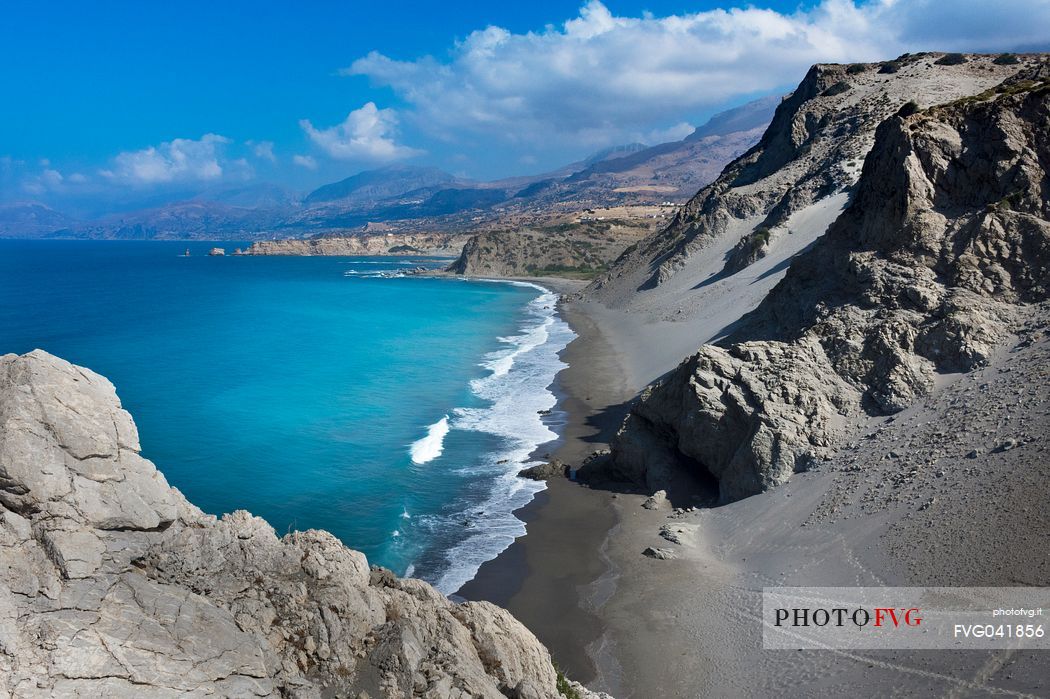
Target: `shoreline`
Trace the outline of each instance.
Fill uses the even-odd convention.
[[[512,513],[526,524],[526,532],[495,558],[483,564],[475,576],[454,594],[458,598],[489,601],[508,609],[548,646],[557,663],[576,681],[608,687],[616,685],[617,666],[608,656],[607,624],[597,613],[594,595],[609,596],[608,587],[616,575],[607,556],[598,555],[621,520],[613,506],[618,494],[593,489],[557,476],[526,505]],[[557,374],[551,388],[566,419],[557,440],[543,448],[545,458],[554,458],[576,466],[593,451],[604,448],[623,420],[627,403],[636,393],[629,387],[624,359],[615,349],[585,305],[560,299],[557,311],[577,336],[559,355],[568,366]],[[564,295],[583,287],[575,280],[538,278],[506,280],[536,282]]]
[[[857,417],[831,459],[777,487],[727,505],[675,511],[667,502],[653,510],[641,507],[648,493],[597,489],[556,477],[529,504],[515,512],[528,530],[457,592],[460,598],[491,601],[507,609],[538,637],[569,676],[590,688],[623,699],[650,697],[843,695],[864,684],[881,696],[907,688],[915,694],[939,695],[1015,688],[1017,696],[1032,696],[1044,674],[1040,652],[956,651],[798,651],[789,656],[763,651],[761,613],[764,586],[857,586],[1002,585],[1005,579],[1045,586],[1046,565],[1036,568],[1024,553],[1002,554],[1008,541],[1028,540],[1033,550],[1041,546],[1026,517],[1008,517],[1012,500],[1034,509],[1045,488],[1038,485],[1037,453],[990,453],[987,460],[971,461],[965,455],[989,449],[988,434],[1040,433],[1022,422],[1023,411],[946,438],[936,428],[979,385],[991,386],[975,414],[999,415],[994,410],[1018,395],[1017,376],[1031,375],[1041,356],[1050,356],[1050,339],[1017,353],[1003,346],[986,369],[946,379],[934,392],[895,416]],[[632,386],[653,358],[640,352],[635,338],[661,332],[640,314],[618,314],[586,302],[561,300],[558,311],[578,336],[560,355],[569,366],[557,375],[553,389],[568,419],[550,455],[575,466],[614,434],[636,392]],[[894,487],[894,499],[881,490],[899,476],[899,449],[941,443],[943,471],[920,469],[916,482]],[[967,508],[979,507],[986,518],[998,521],[992,532],[972,527]],[[671,546],[673,560],[656,560],[641,554],[646,548]],[[681,540],[669,544],[660,529],[670,526]],[[967,559],[965,553],[985,551],[980,560]],[[967,464],[965,474],[952,467]]]
[[[519,478],[519,471],[536,463],[543,451],[558,441],[564,414],[557,410],[558,398],[552,387],[556,376],[565,366],[560,357],[562,350],[577,336],[556,308],[560,293],[533,281],[476,278],[464,281],[483,282],[482,286],[528,287],[525,294],[529,299],[524,306],[522,324],[511,334],[499,338],[500,348],[485,355],[480,365],[490,373],[470,381],[470,393],[483,402],[483,407],[451,409],[446,417],[452,416],[444,432],[451,429],[494,435],[501,445],[488,455],[491,472],[483,477],[492,484],[488,494],[465,509],[461,516],[483,515],[485,525],[466,533],[466,537],[444,549],[445,568],[433,582],[443,594],[451,595],[475,576],[480,566],[497,556],[526,530],[525,522],[515,513],[545,488],[545,484]]]

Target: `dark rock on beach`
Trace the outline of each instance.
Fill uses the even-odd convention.
[[[553,458],[550,462],[530,467],[519,471],[518,476],[532,480],[543,481],[558,477],[565,477],[568,472],[568,468],[563,462]]]

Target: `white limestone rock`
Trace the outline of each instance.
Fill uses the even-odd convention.
[[[192,506],[140,453],[136,428],[106,379],[39,350],[23,356],[0,356],[0,695],[35,697],[175,697],[194,696],[307,697],[334,696],[502,698],[513,695],[556,699],[556,676],[548,651],[512,615],[488,603],[454,604],[424,582],[370,570],[364,554],[349,549],[326,531],[293,532],[279,539],[268,523],[241,510],[217,519]]]

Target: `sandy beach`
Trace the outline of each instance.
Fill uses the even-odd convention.
[[[594,651],[603,641],[606,627],[595,613],[588,586],[611,572],[609,562],[598,551],[618,522],[612,503],[617,494],[592,490],[564,479],[552,479],[534,501],[516,513],[527,525],[528,532],[494,560],[483,565],[475,578],[458,592],[463,598],[492,601],[510,610],[547,644],[557,662],[573,677],[587,684],[599,676]],[[562,304],[562,313],[578,335],[561,356],[570,365],[556,377],[559,407],[568,417],[559,440],[543,453],[575,465],[596,449],[603,448],[622,421],[632,391],[624,380],[623,371],[617,355],[594,320],[571,305]],[[579,287],[556,280],[537,281],[565,293]]]
[[[529,530],[460,591],[465,598],[490,600],[508,608],[548,646],[557,662],[574,678],[617,697],[808,696],[815,692],[848,693],[862,682],[887,693],[956,696],[1042,696],[1050,684],[1038,653],[986,652],[926,652],[762,651],[759,613],[764,585],[1045,585],[1050,578],[1045,546],[1050,522],[1037,482],[1050,476],[1042,445],[959,465],[970,451],[993,452],[996,441],[1015,433],[1036,434],[1047,428],[1046,392],[1020,383],[1050,352],[1046,339],[1002,355],[1002,363],[972,375],[947,377],[936,394],[894,418],[867,418],[852,426],[855,437],[834,459],[772,491],[721,507],[674,510],[669,503],[653,511],[640,506],[649,493],[595,489],[558,478],[519,514]],[[655,319],[569,300],[561,312],[579,336],[563,353],[569,367],[558,376],[556,385],[568,422],[550,455],[573,465],[606,444],[621,422],[652,357],[625,349],[624,337],[638,338]],[[1010,396],[1018,403],[1006,417],[972,421],[972,428],[951,436],[934,433],[945,412],[965,400],[975,384],[985,385],[983,404],[969,409],[991,413]],[[678,558],[658,561],[640,554],[647,546],[671,546]],[[980,516],[994,518],[996,527],[974,527],[971,507],[979,505]],[[681,543],[671,544],[659,534],[662,526],[671,526]],[[1024,414],[1038,415],[1042,428],[1024,423]],[[1011,517],[1022,505],[1039,516]],[[1040,566],[1025,551],[1039,551]],[[910,449],[905,459],[889,456]]]

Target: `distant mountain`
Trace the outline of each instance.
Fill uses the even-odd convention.
[[[783,99],[781,95],[771,95],[747,103],[738,107],[719,113],[713,116],[702,126],[698,128],[690,135],[686,137],[685,141],[694,141],[710,136],[724,136],[732,133],[751,130],[759,127],[763,128],[769,124],[776,109]]]
[[[375,222],[458,215],[469,211],[486,210],[496,215],[561,204],[584,207],[623,204],[655,204],[667,199],[686,199],[717,176],[724,166],[756,143],[781,99],[773,95],[718,114],[683,140],[651,146],[638,143],[623,144],[599,151],[582,160],[536,176],[507,178],[493,182],[474,182],[459,179],[436,168],[397,166],[363,172],[339,182],[323,186],[306,197],[301,221],[310,221],[310,228],[336,228]],[[325,211],[309,211],[316,206],[325,206]]]
[[[193,201],[218,203],[234,207],[253,209],[274,209],[298,205],[300,196],[285,187],[271,183],[258,183],[234,187],[214,188],[189,199]]]
[[[287,207],[259,208],[233,206],[219,202],[191,200],[171,203],[156,208],[113,215],[87,223],[82,223],[58,233],[63,237],[114,239],[199,239],[203,240],[226,239],[252,239],[267,235],[286,220],[291,210]]]
[[[40,237],[71,226],[75,223],[74,219],[41,203],[33,202],[15,202],[6,204],[0,204],[0,237],[31,238]]]
[[[616,189],[649,187],[650,192],[681,196],[691,196],[697,189],[713,180],[725,165],[755,143],[771,120],[777,106],[782,99],[778,96],[770,96],[715,115],[683,140],[661,144],[593,162],[568,178],[568,182],[581,183],[590,180],[599,187]]]
[[[295,231],[324,234],[343,229],[363,227],[370,223],[422,220],[445,217],[466,216],[474,212],[487,210],[507,200],[508,194],[506,190],[491,187],[465,187],[431,188],[406,192],[401,195],[376,202],[367,200],[355,205],[351,202],[341,201],[342,206],[332,205],[305,207],[295,216],[282,223],[283,235],[290,235]]]
[[[421,207],[423,215],[437,216],[457,213],[461,211],[479,209],[485,209],[504,201],[507,197],[506,192],[500,189],[480,188],[463,188],[459,189],[444,189],[436,192],[425,200]]]
[[[438,168],[397,165],[366,171],[318,188],[301,198],[281,186],[263,183],[218,187],[201,191],[169,192],[167,198],[128,200],[120,213],[104,215],[88,212],[81,221],[38,203],[0,206],[0,236],[160,239],[249,239],[349,234],[370,224],[424,227],[432,231],[464,231],[486,222],[510,225],[521,216],[530,219],[557,211],[621,205],[649,204],[684,200],[715,178],[726,164],[754,145],[770,120],[779,98],[765,98],[717,115],[684,140],[650,146],[635,142],[611,147],[547,173],[483,182],[461,179]]]
[[[646,150],[650,146],[640,143],[631,143],[607,148],[597,152],[586,158],[582,163],[586,165],[591,165],[600,162],[626,156],[638,152]]]
[[[389,166],[380,169],[365,171],[340,181],[322,186],[307,195],[303,201],[307,206],[344,200],[358,201],[379,200],[397,196],[416,190],[447,184],[457,180],[453,175],[434,167],[396,166]]]

